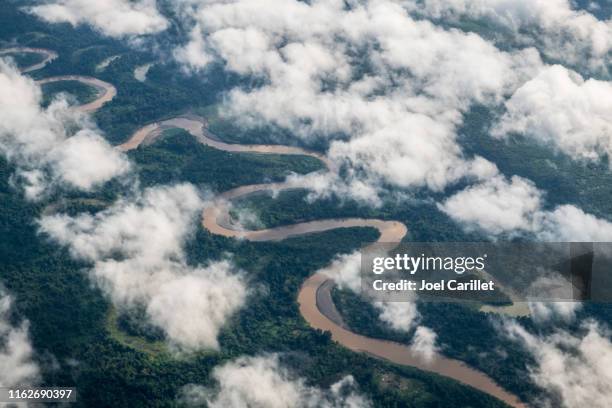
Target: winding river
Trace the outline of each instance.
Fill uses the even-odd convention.
[[[513,407],[520,408],[527,407],[518,397],[505,390],[485,374],[468,366],[463,362],[438,355],[428,362],[406,345],[356,334],[344,326],[334,307],[330,292],[333,285],[328,276],[316,273],[304,282],[298,294],[299,309],[305,320],[314,328],[330,332],[333,340],[353,351],[360,352],[401,365],[411,366],[448,377],[475,388],[500,400]],[[254,241],[279,241],[292,236],[325,231],[338,228],[359,227],[375,228],[379,233],[378,242],[400,242],[408,231],[406,225],[400,222],[375,219],[349,218],[320,220],[260,230],[245,230],[232,226],[229,215],[230,201],[256,192],[300,187],[293,184],[282,182],[242,186],[220,194],[213,203],[203,210],[201,225],[211,233]],[[139,129],[124,143],[116,147],[123,151],[132,150],[159,137],[165,128],[183,128],[200,142],[214,148],[230,152],[238,152],[310,156],[322,161],[330,172],[335,170],[332,162],[319,153],[296,147],[276,145],[242,145],[225,143],[216,139],[209,134],[204,119],[193,116],[182,116],[147,125]],[[48,78],[37,81],[41,84],[58,81],[74,80],[93,86],[100,91],[97,99],[77,108],[90,112],[97,110],[117,94],[113,85],[91,77],[67,75]],[[23,70],[29,72],[43,67],[58,55],[52,51],[29,48],[14,48],[0,51],[0,54],[20,52],[39,52],[51,58]]]
[[[32,53],[39,54],[43,56],[43,60],[37,63],[21,69],[21,73],[26,73],[41,69],[53,60],[59,56],[56,52],[49,50],[40,48],[20,47],[12,47],[0,50],[0,56],[2,55],[24,53]]]
[[[354,351],[361,352],[398,364],[410,366],[429,371],[451,378],[480,390],[503,401],[512,407],[521,408],[526,407],[519,398],[505,390],[485,374],[468,366],[463,362],[438,355],[428,362],[406,345],[384,340],[366,337],[355,333],[344,327],[336,314],[330,292],[330,277],[318,273],[313,275],[304,282],[298,294],[298,301],[302,316],[314,328],[330,332],[333,340]],[[350,218],[319,220],[260,230],[247,230],[236,228],[231,225],[229,213],[231,200],[257,192],[271,190],[277,191],[297,187],[294,183],[281,182],[242,186],[221,193],[212,204],[203,210],[202,219],[202,226],[212,233],[228,237],[240,238],[252,241],[278,241],[294,236],[325,231],[338,228],[365,227],[375,228],[379,233],[378,242],[401,242],[408,230],[402,222],[376,219]],[[166,128],[183,128],[203,144],[222,150],[232,152],[246,152],[264,154],[280,154],[310,156],[318,159],[325,163],[328,169],[333,168],[325,156],[302,148],[276,145],[241,145],[225,143],[213,138],[207,131],[205,120],[195,117],[178,117],[145,126],[134,133],[128,141],[117,147],[124,151],[135,149],[141,144],[156,139]]]
[[[112,84],[93,77],[78,75],[61,75],[42,79],[35,81],[40,85],[56,82],[65,81],[77,81],[89,86],[95,88],[97,92],[96,99],[88,103],[78,106],[78,109],[85,112],[93,112],[99,109],[106,103],[111,101],[117,95],[117,90]],[[0,56],[4,55],[24,53],[35,53],[43,56],[43,61],[24,68],[20,69],[21,73],[26,73],[41,69],[58,57],[57,53],[53,51],[41,48],[19,47],[0,49]]]
[[[116,88],[111,84],[93,77],[74,75],[65,75],[61,76],[58,76],[46,78],[36,81],[41,85],[54,82],[65,81],[77,81],[95,88],[98,94],[97,94],[96,99],[90,102],[79,106],[78,109],[85,112],[93,112],[99,109],[106,103],[112,100],[117,94]]]

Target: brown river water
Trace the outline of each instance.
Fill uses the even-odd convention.
[[[40,62],[21,69],[21,73],[26,73],[41,69],[58,56],[56,52],[50,50],[38,48],[22,47],[13,47],[0,50],[0,56],[6,54],[29,53],[34,53],[38,54],[43,55],[44,59]]]
[[[98,94],[96,99],[86,104],[80,105],[78,109],[85,112],[93,112],[99,109],[106,103],[112,100],[116,96],[117,92],[116,88],[111,84],[93,77],[74,75],[66,75],[62,76],[58,76],[46,78],[36,81],[40,85],[53,82],[66,81],[77,81],[93,87],[97,90]]]

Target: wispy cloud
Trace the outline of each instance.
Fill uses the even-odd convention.
[[[535,360],[535,364],[529,367],[530,376],[535,383],[550,394],[550,400],[542,402],[544,406],[551,406],[567,408],[577,408],[587,406],[597,408],[604,408],[609,406],[612,399],[612,344],[610,340],[610,333],[597,324],[591,321],[584,324],[581,331],[575,334],[561,331],[548,335],[537,336],[527,331],[521,326],[514,322],[506,323],[505,328],[507,335],[521,344],[529,351]]]
[[[38,365],[33,359],[34,351],[30,341],[28,331],[29,324],[26,319],[16,326],[11,323],[10,314],[13,301],[12,297],[6,293],[4,289],[0,287],[0,386],[5,387],[9,387],[34,385],[38,382],[40,374]]]

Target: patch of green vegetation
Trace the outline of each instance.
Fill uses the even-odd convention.
[[[483,107],[476,107],[468,115],[460,132],[462,136],[459,140],[468,154],[478,154],[495,163],[504,174],[521,176],[533,181],[541,189],[546,192],[546,199],[549,205],[573,204],[598,217],[609,219],[612,212],[612,173],[607,158],[598,162],[577,161],[560,152],[556,152],[553,146],[542,144],[525,137],[514,136],[506,140],[497,140],[490,135],[489,126],[495,119],[495,113]]]
[[[207,106],[195,109],[195,112],[206,118],[208,125],[208,130],[220,139],[228,143],[243,144],[276,144],[293,146],[297,146],[323,152],[327,149],[329,138],[313,138],[307,143],[303,140],[292,135],[288,130],[272,125],[251,123],[247,126],[240,123],[235,118],[224,116],[220,111],[221,107],[220,103]]]
[[[474,242],[483,240],[482,236],[466,233],[447,216],[439,211],[432,203],[416,199],[412,200],[398,201],[386,200],[381,207],[376,208],[351,200],[340,200],[336,197],[321,198],[314,200],[308,200],[309,192],[301,189],[282,191],[275,197],[265,193],[256,193],[235,201],[235,210],[251,212],[266,227],[270,227],[320,219],[351,217],[373,218],[403,221],[408,227],[408,234],[405,240],[421,242],[452,241]]]
[[[181,129],[171,129],[165,131],[159,140],[148,146],[143,146],[129,153],[134,162],[138,164],[140,177],[144,186],[152,186],[160,183],[183,182],[187,181],[197,185],[205,185],[216,191],[224,191],[238,186],[269,181],[279,181],[292,173],[304,174],[321,169],[324,165],[313,157],[243,153],[233,153],[222,151],[203,145],[187,132]]]
[[[82,83],[78,81],[59,81],[42,84],[43,96],[42,106],[45,107],[49,105],[54,98],[58,96],[58,94],[63,93],[69,94],[71,98],[74,98],[75,104],[80,105],[88,103],[96,99],[99,93],[94,87]]]
[[[44,214],[62,213],[72,216],[84,213],[94,214],[106,208],[109,204],[109,202],[96,198],[78,198],[72,199],[62,198],[48,204],[43,211]]]
[[[70,57],[73,64],[76,65],[82,64],[83,60],[91,60],[94,58],[98,58],[104,55],[105,49],[106,51],[107,46],[103,45],[92,45],[85,47],[76,50],[76,51],[72,52]]]
[[[402,399],[412,401],[417,406],[421,405],[425,406],[429,402],[427,399],[427,386],[423,382],[416,379],[408,378],[395,374],[397,373],[381,370],[375,373],[375,381],[379,388],[392,395]]]
[[[362,242],[376,239],[376,231],[366,228],[341,229],[298,237],[281,242],[250,243],[212,235],[201,229],[187,244],[187,253],[190,264],[201,264],[233,254],[233,262],[243,270],[252,290],[247,306],[234,316],[219,335],[220,351],[202,351],[181,359],[165,352],[165,346],[143,334],[135,335],[133,326],[123,324],[98,289],[92,287],[86,272],[90,266],[73,261],[67,252],[37,233],[34,221],[46,204],[28,204],[7,184],[12,168],[0,160],[0,203],[4,209],[0,214],[0,231],[12,239],[0,241],[0,255],[3,260],[0,278],[15,297],[18,315],[28,317],[35,350],[54,355],[59,367],[55,369],[43,364],[44,384],[51,386],[76,386],[80,397],[75,406],[120,406],[143,407],[172,405],[181,387],[192,382],[212,387],[211,370],[217,365],[245,354],[250,355],[279,351],[287,364],[310,384],[325,387],[350,373],[355,377],[362,391],[382,407],[412,406],[416,408],[453,405],[481,407],[503,407],[500,402],[450,380],[405,367],[398,367],[343,348],[331,341],[330,336],[310,328],[300,315],[296,299],[297,293],[305,278],[329,262],[337,252],[351,252]],[[409,397],[390,393],[376,381],[373,372],[387,372],[423,385]]]
[[[532,360],[517,344],[510,341],[498,332],[486,314],[478,312],[477,303],[466,304],[432,302],[419,304],[422,323],[436,332],[444,354],[465,361],[487,373],[505,387],[526,398],[531,398],[539,392],[525,380],[528,376],[525,366]],[[467,242],[482,240],[480,236],[466,234],[454,223],[431,204],[418,201],[396,204],[388,202],[379,208],[365,207],[354,201],[340,201],[334,198],[319,199],[311,202],[307,200],[307,192],[303,190],[282,191],[276,198],[266,194],[254,194],[236,202],[236,210],[252,211],[266,227],[276,226],[317,219],[344,217],[362,217],[401,220],[408,226],[409,234],[407,239],[418,242],[463,240]],[[412,340],[413,330],[404,333],[393,330],[379,319],[379,311],[370,304],[351,292],[336,289],[332,292],[334,301],[345,322],[356,332],[367,336],[391,340],[406,344]],[[501,358],[508,359],[508,364],[498,364]],[[492,350],[492,342],[499,346]]]
[[[95,65],[92,66],[93,74],[115,85],[119,94],[95,114],[98,124],[106,133],[108,139],[113,143],[122,143],[136,130],[145,124],[175,116],[183,113],[197,111],[216,102],[228,85],[237,81],[234,76],[226,74],[221,66],[213,65],[207,69],[206,80],[202,80],[201,76],[176,74],[181,72],[181,67],[171,61],[167,61],[163,64],[156,64],[149,70],[146,81],[142,82],[135,79],[133,71],[135,67],[159,59],[156,55],[149,53],[141,53],[116,47],[105,50],[105,56],[121,54],[121,58],[116,60],[103,72],[95,73]],[[99,55],[96,59],[97,64],[102,59]]]
[[[532,357],[518,344],[499,332],[489,316],[470,307],[466,307],[458,303],[426,302],[418,302],[419,323],[432,329],[437,335],[437,342],[441,347],[441,351],[444,355],[464,361],[468,364],[479,369],[494,379],[505,388],[529,401],[538,397],[540,392],[532,383],[524,380],[529,377],[527,366],[533,363]],[[332,292],[332,297],[337,308],[346,323],[353,331],[371,337],[380,338],[407,344],[411,342],[414,334],[414,328],[405,332],[392,329],[389,325],[380,320],[378,310],[371,304],[352,292],[335,288]],[[530,327],[530,322],[522,317],[521,323]]]
[[[16,53],[3,54],[2,57],[6,56],[10,57],[14,60],[16,65],[21,69],[25,68],[38,63],[44,59],[44,56],[36,53],[24,52]]]
[[[108,311],[106,321],[106,329],[111,337],[119,343],[123,345],[150,356],[158,358],[169,353],[168,351],[167,344],[162,340],[151,340],[142,335],[133,335],[120,327],[120,318],[116,309],[111,306]]]
[[[237,123],[233,119],[225,117],[219,113],[220,105],[213,105],[197,111],[207,119],[209,131],[224,141],[229,143],[244,144],[281,144],[285,145],[297,142],[296,138],[292,138],[289,132],[270,126],[255,126],[251,128],[246,128]]]

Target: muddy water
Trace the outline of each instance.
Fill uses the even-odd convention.
[[[45,49],[38,48],[20,47],[13,47],[9,48],[0,50],[0,56],[4,54],[21,53],[35,53],[43,55],[44,59],[40,62],[21,69],[21,73],[26,73],[41,69],[54,59],[59,55],[53,51]]]
[[[138,130],[131,136],[129,140],[122,144],[117,146],[118,149],[125,152],[131,150],[135,149],[141,144],[148,138],[152,138],[155,135],[160,132],[160,126],[156,123],[142,127]]]
[[[116,88],[111,84],[96,78],[77,75],[66,75],[62,76],[58,76],[42,79],[36,82],[40,85],[53,82],[64,81],[77,81],[96,88],[99,94],[95,100],[89,103],[78,106],[78,109],[85,112],[92,112],[97,110],[103,106],[106,103],[110,101],[116,96],[117,92]]]
[[[305,281],[298,294],[298,300],[300,311],[305,320],[314,328],[330,332],[333,340],[352,350],[365,353],[397,364],[410,366],[442,375],[466,384],[501,400],[511,406],[518,408],[526,407],[517,397],[497,385],[493,379],[457,360],[447,358],[439,355],[430,361],[425,360],[406,345],[367,337],[354,333],[343,327],[340,316],[335,316],[335,322],[321,312],[319,306],[325,304],[327,310],[332,310],[333,303],[330,293],[329,277],[319,274],[315,274]],[[352,218],[319,220],[260,230],[243,230],[231,225],[229,214],[231,200],[252,193],[271,190],[278,191],[288,188],[296,188],[295,184],[277,183],[269,183],[243,186],[222,193],[217,200],[203,211],[202,222],[203,227],[214,234],[256,241],[278,241],[289,237],[339,228],[358,227],[369,227],[377,229],[380,234],[378,242],[400,242],[407,233],[407,228],[402,222],[373,219]],[[218,149],[233,152],[302,155],[314,157],[324,162],[329,169],[332,167],[327,158],[318,153],[295,147],[272,145],[241,145],[224,143],[211,137],[207,133],[202,119],[198,118],[179,117],[146,126],[134,133],[128,141],[117,147],[125,151],[136,148],[150,138],[157,138],[164,128],[178,127],[188,131],[202,143]]]

